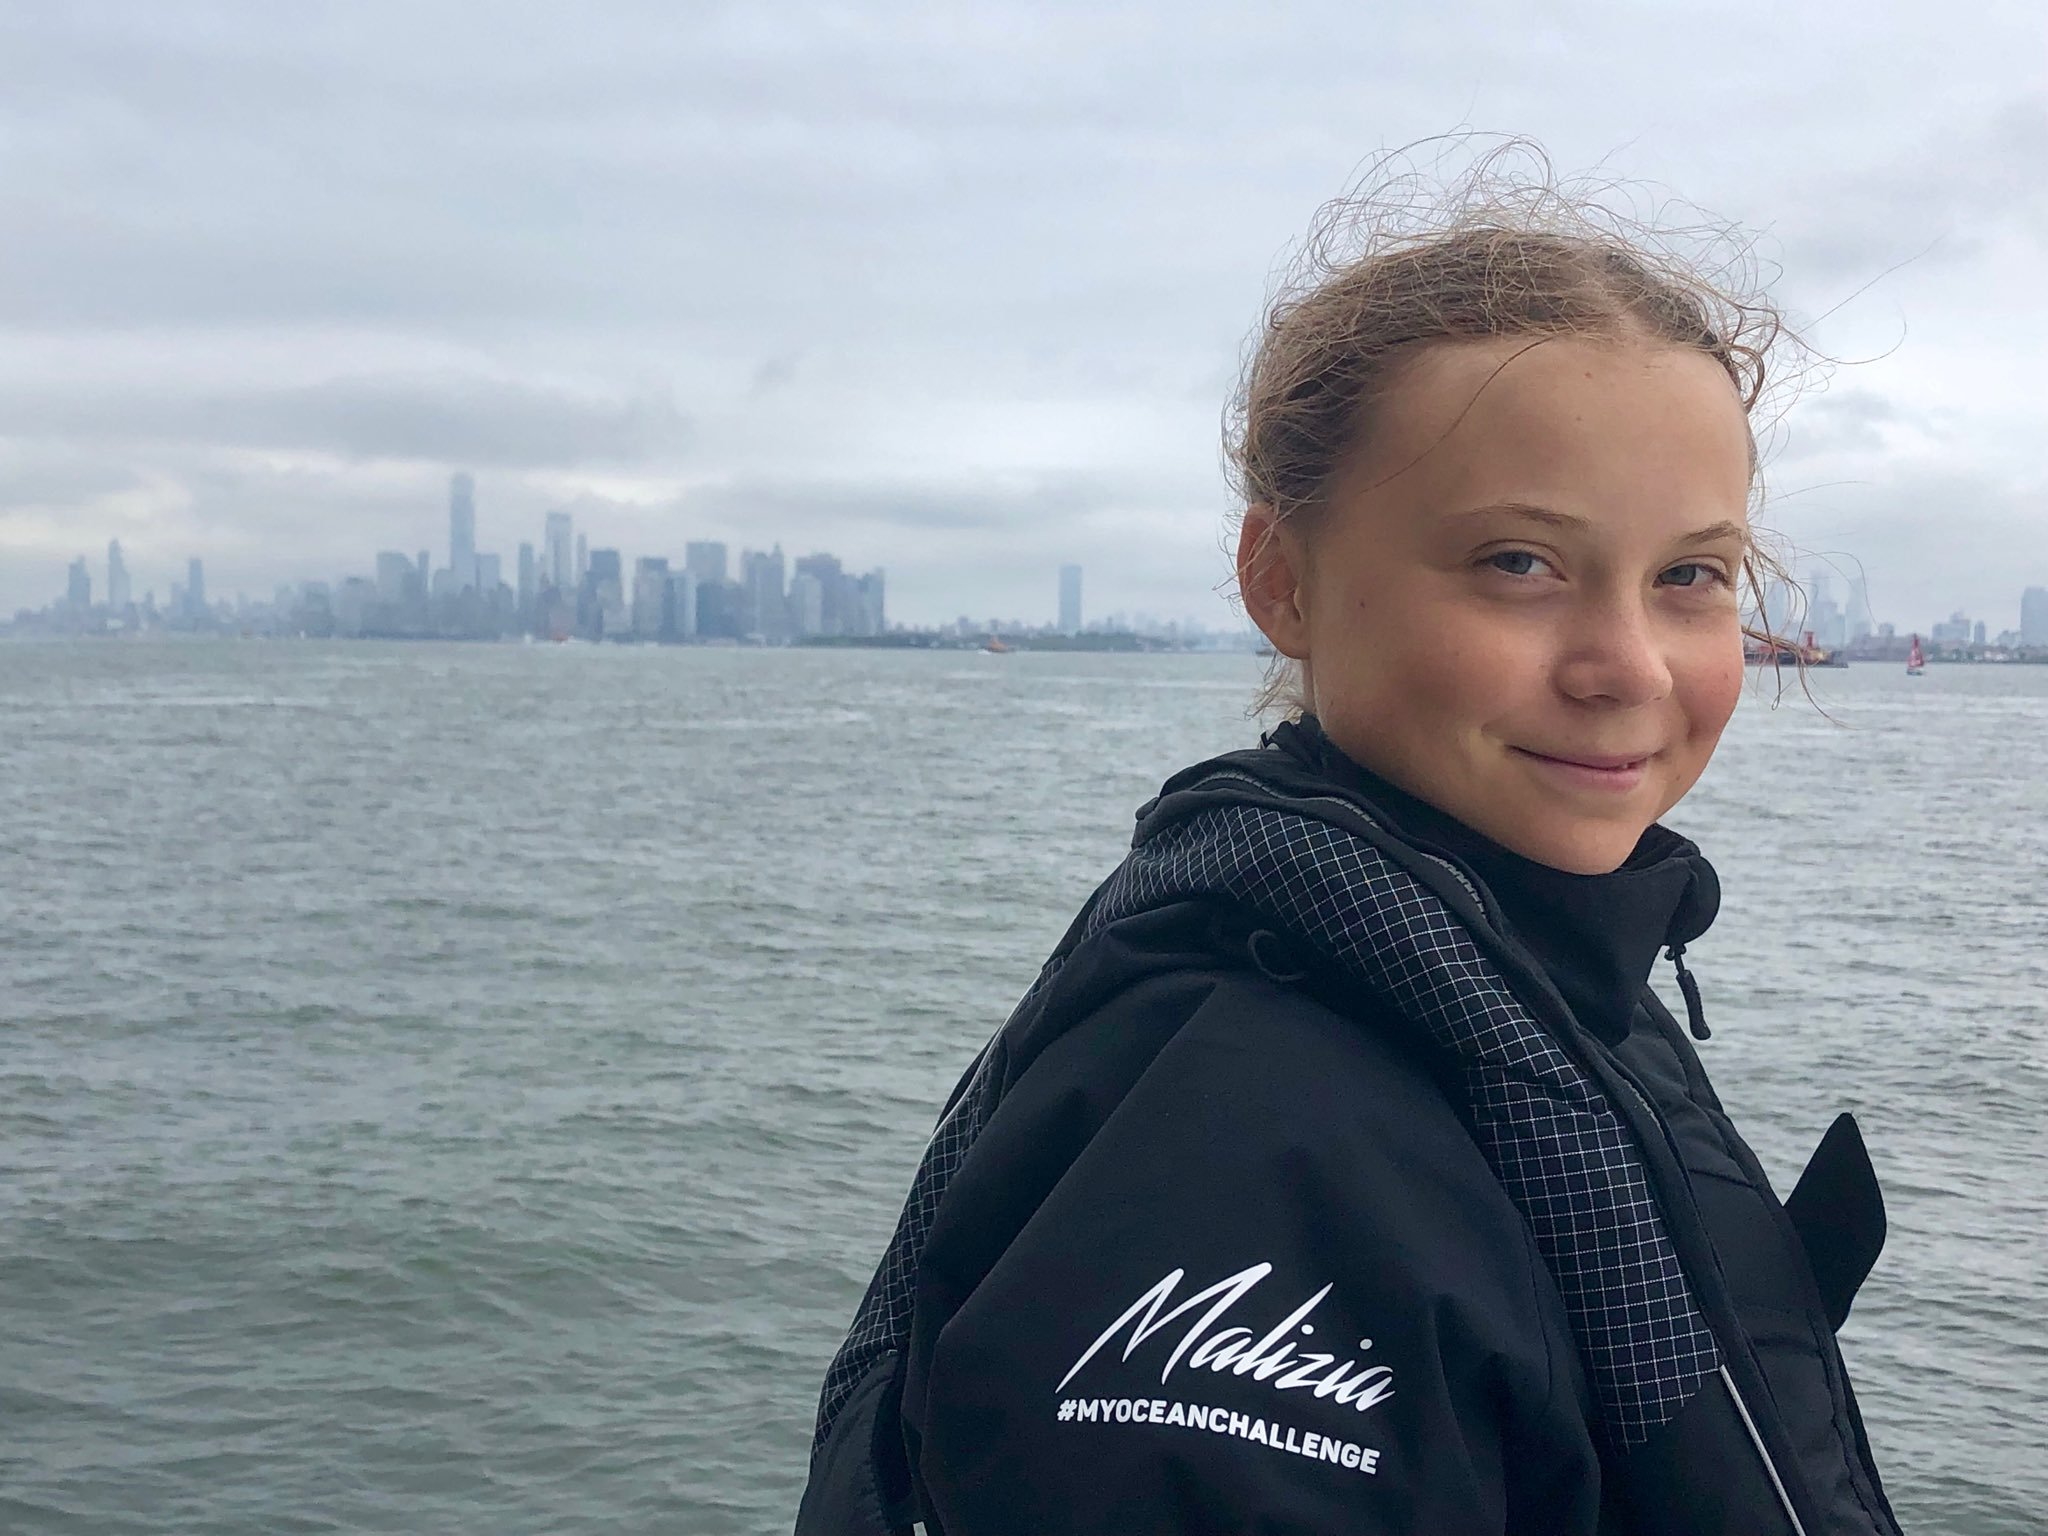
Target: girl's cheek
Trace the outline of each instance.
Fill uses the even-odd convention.
[[[1696,690],[1694,711],[1699,725],[1710,735],[1718,737],[1738,705],[1745,677],[1746,665],[1743,661],[1739,637],[1732,645],[1719,647],[1710,663],[1704,667]]]

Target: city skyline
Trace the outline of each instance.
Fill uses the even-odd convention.
[[[216,590],[256,593],[419,543],[420,509],[440,506],[449,464],[478,475],[483,544],[563,508],[620,549],[667,551],[688,537],[847,550],[890,572],[892,609],[911,622],[1045,611],[1045,571],[1084,564],[1093,607],[1229,617],[1218,427],[1246,340],[1324,200],[1350,186],[1378,152],[1468,123],[1532,135],[1559,167],[1610,182],[1617,212],[1696,231],[1729,219],[1760,238],[1723,254],[1760,273],[1833,370],[1790,359],[1757,422],[1769,484],[1762,517],[1809,556],[1862,565],[1878,613],[1928,622],[1959,607],[2007,627],[2013,587],[2048,582],[2039,358],[2048,352],[2041,18],[2023,7],[1970,19],[1882,2],[1848,28],[1754,4],[1726,24],[1771,38],[1771,70],[1729,47],[1670,69],[1668,27],[1630,7],[1595,7],[1571,46],[1601,90],[1526,64],[1558,47],[1554,22],[1510,7],[1466,32],[1411,7],[1372,27],[1326,0],[1190,27],[1150,0],[1113,25],[1075,10],[999,4],[974,25],[911,10],[853,25],[805,10],[689,28],[634,0],[601,25],[477,25],[455,13],[363,0],[347,27],[308,34],[248,0],[223,0],[206,29],[110,27],[63,6],[26,12],[8,41],[29,90],[1,100],[14,202],[0,295],[0,614],[49,602],[72,558],[121,539],[138,587],[160,596],[197,555]],[[1457,170],[1460,150],[1423,144],[1415,168]]]
[[[373,607],[381,634],[398,608],[413,606],[406,634],[474,622],[586,638],[698,638],[698,592],[740,605],[730,614],[719,606],[703,635],[773,641],[825,637],[859,638],[909,626],[885,623],[883,568],[855,575],[827,552],[786,557],[778,539],[767,552],[742,547],[733,565],[726,540],[685,539],[680,560],[592,545],[567,509],[545,512],[538,541],[518,540],[512,580],[506,580],[503,551],[479,547],[477,479],[461,469],[448,476],[443,563],[435,564],[432,549],[375,551],[369,569],[278,584],[266,605],[244,593],[209,597],[203,558],[188,557],[183,581],[172,581],[160,606],[151,586],[138,601],[120,540],[110,541],[106,553],[107,587],[96,601],[90,563],[83,555],[72,559],[58,603],[16,611],[15,620],[56,627],[103,609],[105,622],[119,628],[123,609],[146,610],[149,619],[175,627],[221,627],[257,612],[287,631],[291,614],[308,601],[343,604],[342,633],[359,632],[362,610]],[[1082,632],[1081,567],[1068,562],[1057,567],[1056,614],[1051,619],[963,614],[923,629]],[[1085,628],[1204,634],[1213,629],[1197,618],[1117,611]],[[501,590],[512,599],[509,615],[432,618],[434,606]],[[561,595],[568,609],[547,609],[549,592]],[[668,615],[656,625],[640,616],[656,609]],[[319,622],[328,626],[335,610],[321,606]],[[592,569],[604,590],[586,590]]]

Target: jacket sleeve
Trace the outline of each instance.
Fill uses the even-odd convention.
[[[1515,1211],[1441,1091],[1421,1067],[1359,1023],[1256,975],[1219,979],[1114,1098],[1104,1098],[1101,1063],[1129,1050],[1132,1002],[1101,1008],[1052,1043],[1012,1084],[947,1191],[925,1255],[930,1321],[912,1349],[905,1417],[932,1524],[950,1536],[1291,1530],[1341,1536],[1595,1531],[1600,1477],[1587,1423],[1584,1382],[1559,1300]],[[1019,1188],[1034,1190],[1029,1211],[1002,1216]]]

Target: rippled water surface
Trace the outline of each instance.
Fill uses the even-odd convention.
[[[1127,840],[1131,810],[1183,763],[1248,741],[1253,658],[218,644],[0,646],[0,1531],[53,1532],[754,1533],[789,1527],[819,1378],[878,1253],[940,1098]],[[1888,665],[1817,677],[1832,723],[1802,701],[1745,703],[1704,785],[1674,816],[1723,874],[1723,916],[1691,951],[1716,1029],[1708,1069],[1783,1188],[1838,1108],[1857,1110],[1887,1186],[1893,1235],[1844,1335],[1877,1452],[1909,1532],[2036,1533],[2048,1526],[2048,1185],[2041,1174],[2048,1087],[2048,668],[1936,668],[1914,681]]]

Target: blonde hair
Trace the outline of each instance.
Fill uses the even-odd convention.
[[[1542,150],[1523,139],[1496,141],[1456,177],[1412,169],[1413,149],[1382,157],[1353,192],[1322,207],[1290,275],[1270,299],[1228,410],[1225,457],[1242,510],[1261,504],[1311,537],[1338,471],[1370,433],[1375,408],[1397,387],[1405,364],[1431,342],[1565,336],[1644,341],[1703,352],[1727,373],[1750,423],[1752,511],[1761,498],[1756,422],[1781,414],[1773,402],[1781,355],[1812,356],[1755,280],[1749,247],[1721,225],[1663,233],[1610,207],[1620,189],[1611,183],[1560,184]],[[1775,647],[1763,619],[1766,582],[1790,582],[1782,562],[1753,536],[1742,569],[1753,618],[1744,635]],[[1254,709],[1304,713],[1308,705],[1297,664],[1277,655]],[[1472,150],[1470,135],[1429,142],[1442,157]],[[1699,257],[1681,254],[1689,245],[1709,248]]]

